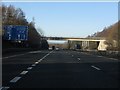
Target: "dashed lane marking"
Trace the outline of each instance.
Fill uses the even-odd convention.
[[[36,66],[36,64],[32,64],[32,67]]]
[[[19,74],[24,75],[28,73],[28,71],[24,71]]]
[[[81,52],[83,54],[95,56],[108,59],[119,61],[117,60],[119,59],[113,58],[102,56],[100,56],[92,54],[85,53]]]
[[[39,60],[37,61],[40,62],[43,60],[41,59]]]
[[[31,65],[32,67],[28,67],[27,70],[31,70],[33,68],[33,66],[36,66],[36,64],[37,64],[42,61],[40,61],[47,57],[48,55],[50,55],[50,53],[52,53],[53,51],[52,51],[43,57],[43,58],[41,58],[40,60],[38,60],[38,62],[35,62],[36,63]],[[15,83],[23,77],[16,77],[11,80],[10,80],[10,83]],[[19,55],[10,56],[10,57],[4,57],[4,58],[16,57],[17,56],[25,55],[25,54],[19,54]],[[20,75],[24,75],[28,73],[28,71],[23,71],[20,73]],[[0,90],[6,90],[9,89],[10,87],[1,87]],[[26,53],[27,54],[27,53]]]
[[[119,59],[112,58],[108,58],[113,60],[117,60]]]
[[[76,59],[80,60],[82,59],[78,58]]]
[[[35,62],[35,64],[38,64],[40,62]]]
[[[54,52],[52,51],[50,52],[44,56],[44,57],[39,60],[38,59],[38,63],[42,61],[44,59],[49,55],[50,55],[50,53]]]
[[[0,90],[5,90],[9,89],[9,87],[1,87]]]
[[[96,56],[99,57],[104,57],[102,56]]]
[[[36,63],[37,64],[47,57],[49,54],[50,56],[50,53],[54,52],[52,51],[47,54],[42,58],[36,62],[35,63],[35,64],[32,64],[32,67],[36,66]]]
[[[98,56],[96,57],[100,57],[108,59],[114,60],[118,61],[119,60],[115,58],[111,58],[103,56]]]
[[[26,69],[30,70],[34,67],[29,67]]]
[[[16,77],[14,78],[9,82],[13,83],[17,82],[21,77]]]
[[[92,65],[91,67],[97,70],[101,70],[101,69]]]

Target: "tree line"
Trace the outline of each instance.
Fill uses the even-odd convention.
[[[108,41],[104,42],[110,47],[106,48],[109,50],[119,50],[120,52],[120,29],[119,31],[120,27],[120,21],[119,21],[114,24],[104,28],[101,32],[97,32],[93,34],[88,36],[89,38],[94,37],[101,37],[106,39]],[[116,48],[114,44],[114,43],[116,42]]]
[[[33,21],[29,22],[28,21],[26,18],[25,13],[21,10],[23,9],[17,8],[16,9],[13,5],[5,6],[7,5],[2,5],[2,7],[1,6],[0,8],[2,8],[2,22],[2,26],[9,25],[24,25],[28,26],[28,40],[26,41],[22,41],[20,45],[18,42],[13,42],[6,40],[2,39],[2,42],[3,48],[12,47],[12,46],[21,47],[28,47],[35,48],[46,49],[48,48],[48,44],[47,40],[41,38],[40,32],[39,34],[36,28],[35,27],[35,23],[33,18]],[[4,34],[4,30],[2,30],[2,34],[3,32],[2,37]]]

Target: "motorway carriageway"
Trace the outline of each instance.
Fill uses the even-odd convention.
[[[120,61],[116,59],[107,58],[105,57],[92,55],[85,53],[76,51],[68,50],[61,50],[55,51],[57,50],[52,51],[48,50],[45,50],[41,51],[34,51],[22,53],[17,53],[16,55],[12,55],[4,56],[2,59],[2,85],[1,89],[3,90],[19,88],[32,88],[30,89],[37,88],[35,89],[44,88],[119,88],[120,84],[119,86],[119,67]]]

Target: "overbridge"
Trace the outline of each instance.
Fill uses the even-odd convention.
[[[106,50],[107,49],[107,45],[105,43],[106,39],[105,38],[97,37],[89,38],[85,38],[71,37],[43,37],[44,39],[49,40],[58,40],[56,41],[61,40],[66,40],[67,42],[66,46],[64,45],[63,49],[65,46],[65,48],[70,49],[81,49],[86,50],[84,49],[95,50]],[[57,44],[53,44],[49,46],[53,46],[53,45],[57,47],[61,47],[62,46]]]
[[[100,37],[96,37],[86,38],[74,37],[48,37],[44,36],[46,37],[40,37],[48,40],[71,40],[69,39],[76,40],[104,40],[106,38]]]

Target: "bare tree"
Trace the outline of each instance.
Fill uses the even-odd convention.
[[[44,32],[41,28],[37,28],[38,33],[42,36],[44,36]]]

